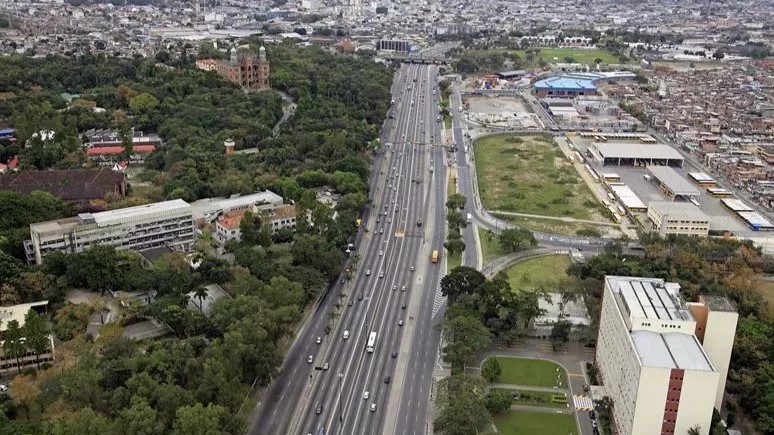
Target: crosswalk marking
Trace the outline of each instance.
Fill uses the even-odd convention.
[[[589,396],[581,395],[573,395],[574,406],[576,410],[585,411],[589,411],[593,410],[593,404],[592,400]]]

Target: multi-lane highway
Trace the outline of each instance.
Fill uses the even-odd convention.
[[[374,171],[371,184],[372,207],[365,215],[357,250],[360,261],[353,262],[354,279],[343,287],[333,289],[302,329],[288,354],[280,375],[265,393],[250,432],[254,434],[419,434],[424,433],[433,367],[440,337],[436,325],[440,316],[432,317],[438,311],[437,292],[441,263],[431,263],[430,258],[432,250],[442,252],[445,230],[446,162],[441,147],[441,124],[438,120],[439,100],[437,68],[429,65],[403,65],[397,73],[393,89],[393,105],[382,135],[383,145],[374,160]],[[347,294],[340,300],[334,325],[325,333],[339,293]],[[372,353],[365,349],[371,334],[376,336]]]

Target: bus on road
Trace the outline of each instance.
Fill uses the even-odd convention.
[[[373,353],[375,345],[377,334],[376,332],[371,332],[369,336],[366,348],[367,353]]]
[[[432,263],[437,263],[438,261],[439,254],[438,250],[433,250],[431,259]]]

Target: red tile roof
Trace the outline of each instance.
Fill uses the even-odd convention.
[[[93,147],[86,150],[87,155],[114,155],[121,154],[124,150],[124,146],[117,146],[113,147]],[[133,147],[133,153],[150,153],[154,151],[156,147],[153,145],[138,145]]]
[[[224,228],[228,230],[240,228],[239,227],[242,219],[246,211],[247,210],[237,210],[239,211],[228,212],[221,216],[218,220],[218,224]]]

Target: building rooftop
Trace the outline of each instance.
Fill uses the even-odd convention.
[[[236,229],[240,227],[241,221],[245,214],[247,210],[238,210],[225,213],[218,218],[218,225],[228,230]]]
[[[594,84],[592,79],[584,78],[576,78],[560,76],[540,80],[534,83],[534,87],[540,89],[556,89],[585,90],[596,90],[596,86]]]
[[[90,156],[105,155],[115,155],[123,153],[126,149],[122,146],[105,146],[101,147],[91,147],[86,150],[86,154]],[[157,148],[153,145],[134,145],[131,152],[135,154],[140,153],[152,153]]]
[[[104,199],[110,194],[123,194],[123,189],[119,189],[124,184],[124,174],[108,169],[78,169],[74,170],[47,170],[43,171],[33,170],[0,175],[0,190],[8,190],[27,195],[33,191],[45,191],[66,201],[75,201],[97,199]]]
[[[697,188],[672,168],[667,166],[647,166],[647,171],[661,182],[662,184],[676,195],[689,196],[699,196],[700,192]]]
[[[700,221],[709,222],[711,218],[691,202],[664,201],[653,201],[648,204],[648,206],[662,216],[667,215],[670,220]]]
[[[297,215],[296,209],[294,205],[283,205],[275,208],[272,213],[272,219],[280,219],[295,218]]]
[[[626,208],[631,209],[645,209],[646,207],[644,203],[629,186],[621,183],[613,183],[609,185],[611,189]]]
[[[728,298],[724,296],[710,295],[701,295],[700,300],[704,302],[710,309],[712,311],[738,312],[736,308],[733,304]]]
[[[619,142],[606,142],[602,143],[594,143],[593,146],[600,154],[604,158],[641,159],[648,160],[652,159],[677,160],[683,161],[683,157],[678,151],[669,145],[661,144],[647,144]]]
[[[652,278],[624,277],[608,276],[606,278],[614,294],[618,295],[624,312],[632,318],[642,318],[658,320],[687,321],[693,321],[694,319],[687,307],[685,302],[679,294],[680,284],[672,283],[665,283],[662,279]]]
[[[643,366],[706,371],[716,371],[694,335],[677,332],[661,333],[644,330],[631,331],[631,337]]]
[[[0,307],[0,332],[7,330],[8,324],[11,321],[15,320],[19,323],[19,327],[25,325],[25,317],[29,310],[38,307],[43,307],[48,305],[48,300],[34,302],[9,306]]]
[[[728,208],[733,211],[738,212],[746,212],[755,211],[751,207],[747,206],[744,202],[738,199],[721,199],[721,203]]]
[[[211,198],[201,199],[191,203],[195,215],[210,218],[214,218],[217,214],[238,209],[246,209],[251,207],[255,204],[268,204],[277,205],[282,204],[283,200],[281,196],[271,191],[268,190],[247,195],[236,196],[228,198]]]

